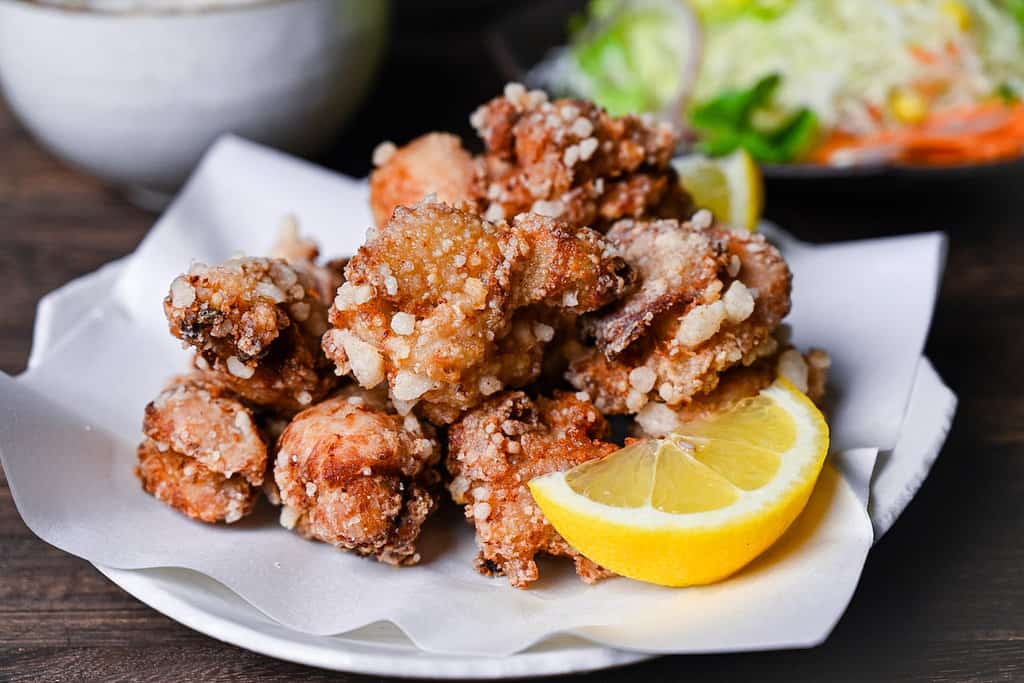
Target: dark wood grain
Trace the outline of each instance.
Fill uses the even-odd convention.
[[[924,487],[889,535],[873,551],[849,609],[825,644],[812,650],[731,655],[664,658],[589,678],[611,681],[627,675],[652,682],[689,680],[1024,681],[1024,430],[1024,353],[1024,171],[979,179],[914,186],[891,181],[771,186],[768,214],[807,240],[824,241],[936,229],[946,230],[951,236],[949,263],[927,352],[962,400],[950,440]],[[125,594],[86,563],[43,544],[21,523],[0,473],[0,681],[96,680],[213,681],[357,680],[365,677],[331,674],[272,660],[201,636],[169,620]],[[0,268],[6,287],[0,298],[0,369],[12,374],[23,370],[29,348],[35,304],[42,294],[133,249],[154,220],[96,182],[63,166],[36,145],[0,107]],[[496,13],[494,2],[474,10],[427,10],[411,2],[400,6],[392,51],[371,98],[324,163],[356,176],[366,172],[371,148],[384,137],[402,141],[433,127],[467,133],[466,113],[502,85],[487,58],[483,27]]]

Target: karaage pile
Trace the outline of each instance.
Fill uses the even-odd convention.
[[[572,548],[547,521],[526,486],[531,480],[617,451],[606,416],[615,415],[635,438],[658,436],[731,407],[783,376],[817,402],[824,397],[829,358],[822,350],[802,354],[791,346],[782,320],[789,313],[792,276],[780,252],[760,235],[731,230],[692,203],[669,164],[678,142],[670,127],[646,117],[613,117],[588,101],[550,99],[513,83],[470,117],[484,148],[475,157],[450,133],[429,133],[400,148],[385,142],[376,149],[369,198],[376,224],[353,257],[320,264],[318,246],[301,236],[290,218],[269,257],[238,257],[214,266],[196,264],[172,282],[163,306],[173,335],[195,350],[194,373],[177,378],[147,407],[137,470],[146,490],[186,514],[206,522],[234,522],[253,510],[261,492],[280,509],[280,522],[301,535],[394,565],[415,564],[420,531],[445,489],[477,532],[477,570],[523,588],[538,579],[538,555],[567,556],[588,583],[611,575]]]

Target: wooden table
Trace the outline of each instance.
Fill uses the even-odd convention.
[[[1024,680],[1024,399],[1020,387],[1024,377],[1024,171],[987,178],[912,185],[894,182],[771,186],[767,214],[807,240],[822,241],[936,229],[946,230],[951,238],[949,263],[927,352],[962,401],[951,436],[928,481],[891,532],[873,549],[851,606],[825,644],[812,650],[714,656],[666,657],[622,670],[592,675],[596,681],[628,675],[651,681],[704,680],[940,680]],[[335,675],[273,660],[194,633],[129,597],[85,562],[47,546],[24,527],[0,473],[0,681],[89,680],[358,680],[361,676]],[[0,270],[7,285],[0,299],[0,370],[15,374],[25,367],[36,303],[41,295],[133,249],[154,220],[93,180],[63,166],[39,148],[0,107]],[[401,141],[433,127],[468,133],[467,111],[499,89],[502,81],[487,64],[479,24],[491,9],[469,16],[451,13],[429,37],[419,30],[424,15],[408,8],[398,14],[396,45],[373,96],[325,163],[351,174],[366,174],[371,147],[385,137]]]

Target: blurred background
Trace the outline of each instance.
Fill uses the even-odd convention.
[[[453,131],[471,142],[469,114],[513,78],[547,79],[553,88],[589,88],[611,108],[670,112],[689,133],[687,153],[697,183],[738,199],[737,220],[760,201],[761,173],[749,174],[748,157],[763,167],[763,214],[806,241],[825,242],[942,229],[950,236],[949,262],[927,352],[962,401],[955,427],[926,487],[870,557],[857,597],[829,641],[816,651],[689,658],[684,671],[713,679],[758,678],[764,667],[783,667],[795,681],[819,679],[841,665],[848,679],[1013,680],[1022,671],[1019,500],[1023,494],[1019,339],[1024,334],[1024,209],[1018,86],[1021,71],[1021,3],[1000,0],[707,0],[690,6],[672,2],[637,2],[638,15],[621,14],[621,2],[283,0],[212,9],[197,0],[133,0],[146,11],[123,13],[127,0],[76,0],[75,10],[0,0],[0,270],[6,278],[0,319],[0,371],[18,373],[25,367],[36,303],[44,293],[133,250],[206,145],[226,129],[296,152],[358,178],[370,172],[374,146],[386,139],[400,144],[430,130]],[[0,592],[10,609],[27,613],[44,604],[56,617],[28,616],[17,634],[8,628],[9,661],[41,665],[51,651],[72,640],[45,630],[72,631],[98,667],[109,654],[106,643],[129,649],[136,628],[103,621],[102,610],[122,610],[168,646],[131,654],[143,667],[176,657],[185,643],[195,661],[256,675],[304,671],[228,648],[167,621],[99,578],[88,565],[45,547],[17,521],[12,505],[0,528],[18,560],[0,559],[14,579]],[[720,48],[714,80],[701,86],[688,69],[693,54]],[[824,52],[792,50],[802,32],[822,27]],[[652,680],[678,680],[680,670],[657,662],[640,667]],[[800,64],[791,69],[771,56],[773,46]],[[557,57],[581,59],[582,78]],[[845,33],[863,42],[839,51]],[[68,588],[66,576],[81,576],[81,585]],[[575,50],[550,51],[575,39]],[[844,27],[870,22],[866,30],[848,31]]]

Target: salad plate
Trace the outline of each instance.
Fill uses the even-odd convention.
[[[1024,107],[1019,101],[1024,84],[1024,6],[1007,0],[963,0],[926,3],[917,13],[867,4],[834,4],[803,0],[772,2],[753,0],[660,2],[656,0],[597,2],[558,0],[532,5],[503,19],[493,29],[488,42],[495,64],[505,78],[568,95],[589,97],[616,113],[652,111],[682,125],[694,150],[720,155],[742,146],[758,160],[767,179],[818,180],[869,178],[937,180],[992,176],[1014,171],[1024,163]],[[770,79],[778,80],[746,121],[729,120],[723,113]],[[843,27],[878,22],[878,31],[860,30],[847,40]],[[664,79],[689,83],[685,94],[674,94]],[[877,33],[879,44],[867,52],[863,41]],[[665,21],[645,20],[644,13],[660,12]],[[661,26],[677,22],[688,28],[670,31]],[[823,71],[813,63],[825,60],[834,65]],[[878,52],[869,59],[857,61],[853,55]],[[792,46],[807,42],[820,43],[803,50]],[[772,133],[749,134],[767,124]],[[708,111],[708,103],[727,104]],[[817,31],[815,41],[803,40]],[[804,161],[809,155],[823,162]]]

